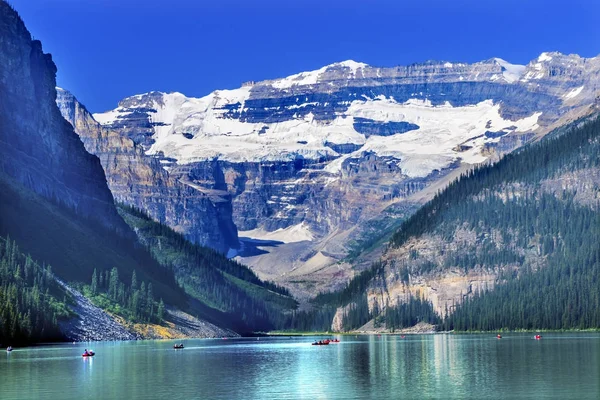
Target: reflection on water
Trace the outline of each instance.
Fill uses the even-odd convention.
[[[472,398],[557,398],[600,399],[600,334],[547,334],[542,341],[533,340],[532,335],[514,334],[499,340],[493,335],[417,335],[404,338],[397,336],[341,336],[341,343],[327,346],[311,346],[312,338],[278,338],[225,340],[186,340],[186,349],[175,351],[170,341],[155,341],[95,343],[96,357],[81,358],[84,345],[64,345],[18,349],[0,360],[0,399],[44,399],[165,398],[172,400],[196,398],[209,399],[293,399]]]

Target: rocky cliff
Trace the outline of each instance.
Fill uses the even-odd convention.
[[[85,151],[83,144],[73,129],[63,118],[55,103],[56,96],[55,83],[56,67],[50,55],[43,53],[41,43],[32,38],[19,16],[6,2],[0,1],[0,86],[0,171],[6,175],[45,197],[74,209],[81,215],[93,218],[111,228],[126,232],[127,228],[115,209],[112,196],[107,186],[104,173],[97,157]]]
[[[116,109],[93,115],[100,123],[139,144],[147,154],[160,158],[163,167],[183,182],[200,190],[231,194],[233,198],[233,218],[247,250],[240,253],[242,259],[265,277],[295,285],[304,293],[346,279],[352,272],[349,265],[342,262],[353,250],[352,243],[362,243],[366,233],[384,225],[383,233],[397,225],[406,212],[427,199],[460,172],[480,163],[493,160],[585,112],[594,101],[600,80],[600,58],[589,59],[557,53],[544,53],[526,65],[514,65],[498,58],[471,64],[443,62],[433,62],[388,68],[373,67],[350,60],[280,79],[246,84],[236,90],[218,90],[202,98],[190,98],[178,93],[152,92],[123,99]],[[381,214],[389,216],[384,223],[380,219]]]
[[[99,157],[108,181],[109,188],[117,201],[143,210],[156,220],[167,224],[194,242],[211,247],[225,253],[231,248],[238,248],[237,231],[231,217],[231,200],[226,192],[220,193],[198,190],[180,182],[166,171],[157,157],[145,155],[141,147],[128,137],[101,126],[75,97],[68,91],[58,88],[57,105],[63,116],[74,128],[89,152]]]

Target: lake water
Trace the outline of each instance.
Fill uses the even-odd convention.
[[[173,341],[150,341],[55,345],[18,349],[9,354],[0,354],[0,399],[267,399],[415,399],[419,398],[462,399],[600,399],[600,335],[594,333],[544,334],[543,340],[535,341],[532,334],[507,334],[499,341],[494,334],[476,335],[419,335],[402,337],[396,336],[340,336],[341,343],[327,346],[310,346],[315,337],[278,338],[212,339],[184,340],[186,349],[173,350]],[[95,357],[87,359],[81,357],[84,347],[91,347],[97,352]]]

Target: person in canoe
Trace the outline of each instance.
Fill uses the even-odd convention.
[[[84,349],[84,354],[83,352],[82,356],[87,357],[95,356],[93,355],[95,354],[93,350]]]

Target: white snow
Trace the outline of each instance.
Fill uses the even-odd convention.
[[[355,60],[347,60],[342,62],[331,64],[330,67],[333,66],[338,66],[347,67],[351,69],[352,71],[356,72],[358,69],[368,67],[368,64],[354,61]]]
[[[349,78],[354,78],[357,71],[368,66],[367,64],[358,62],[351,60],[347,60],[345,61],[336,63],[325,66],[317,70],[305,72],[303,72],[289,76],[285,78],[270,81],[271,86],[280,89],[287,89],[293,86],[302,86],[315,84],[319,82],[321,75],[331,68],[338,67],[350,68],[350,73]]]
[[[500,66],[504,67],[503,76],[508,83],[512,83],[519,80],[525,71],[527,66],[515,64],[512,64],[500,58],[496,58],[494,59]]]
[[[531,71],[527,71],[521,79],[521,81],[526,82],[530,80],[535,80],[544,78],[545,74],[543,71],[537,72],[533,71],[529,70]],[[537,66],[535,64],[534,68]]]
[[[261,228],[259,228],[247,231],[239,231],[238,234],[241,237],[247,237],[255,239],[278,241],[285,243],[291,243],[305,241],[312,241],[314,237],[306,223],[302,221],[302,223],[285,228],[281,228],[274,231],[267,231]]]
[[[544,52],[538,57],[538,61],[541,62],[548,61],[552,60],[552,56],[545,52]]]
[[[446,62],[443,64],[445,68],[452,68],[453,66],[453,64],[449,62]]]
[[[499,114],[500,106],[489,100],[472,106],[454,107],[448,104],[433,106],[429,100],[411,99],[404,103],[380,96],[374,99],[362,98],[351,102],[347,111],[330,121],[317,121],[312,113],[279,123],[251,123],[224,117],[222,107],[227,104],[240,103],[243,108],[251,88],[244,87],[239,89],[216,91],[202,98],[187,98],[180,93],[162,94],[162,98],[150,105],[157,111],[148,114],[153,122],[160,122],[162,126],[155,126],[154,143],[146,152],[151,155],[163,152],[165,156],[176,159],[179,165],[217,158],[233,162],[290,161],[300,157],[308,159],[318,159],[323,157],[336,158],[325,167],[325,171],[334,174],[339,174],[343,161],[348,158],[361,156],[363,151],[372,151],[381,156],[388,156],[400,159],[399,164],[405,174],[412,177],[424,177],[434,170],[447,167],[459,158],[468,163],[479,163],[486,159],[480,154],[483,144],[500,140],[482,137],[478,139],[473,138],[484,134],[486,130],[497,131],[515,125],[520,132],[537,129],[538,113],[518,121],[503,120]],[[388,137],[374,136],[367,138],[353,128],[355,116],[383,122],[402,121],[417,124],[419,129]],[[352,154],[341,155],[325,145],[326,142],[355,144],[364,146]],[[129,111],[119,109],[94,116],[103,124]],[[466,144],[474,148],[460,153],[453,150],[458,144]],[[305,104],[295,104],[293,108],[302,108]],[[182,133],[193,135],[188,140]]]
[[[564,98],[567,99],[571,99],[576,97],[581,93],[584,88],[584,86],[582,86],[572,90],[568,93],[564,95]]]
[[[497,131],[516,125],[516,131],[521,132],[538,129],[537,121],[541,113],[536,113],[529,117],[516,121],[504,120],[499,114],[500,106],[488,100],[475,105],[462,107],[453,107],[449,104],[434,106],[428,101],[412,99],[402,104],[390,100],[382,101],[354,101],[347,114],[379,121],[405,121],[419,125],[419,129],[388,137],[376,136],[369,137],[362,148],[356,152],[344,156],[328,164],[324,170],[333,173],[338,173],[345,158],[358,157],[362,151],[373,151],[380,156],[389,156],[400,159],[399,164],[405,174],[412,177],[425,177],[434,170],[447,167],[459,158],[468,163],[480,163],[486,159],[480,153],[484,143],[497,142],[500,138],[493,139],[482,137],[474,139],[488,131]],[[466,144],[474,148],[458,153],[452,149],[459,144]]]
[[[274,88],[283,89],[289,88],[293,86],[298,86],[316,84],[320,75],[325,72],[328,67],[324,67],[314,71],[304,72],[292,75],[285,78],[273,81],[271,84]]]
[[[118,116],[122,114],[122,108],[118,108],[113,110],[102,113],[97,113],[93,114],[94,119],[99,123],[104,125],[108,124],[112,124],[117,118]]]

